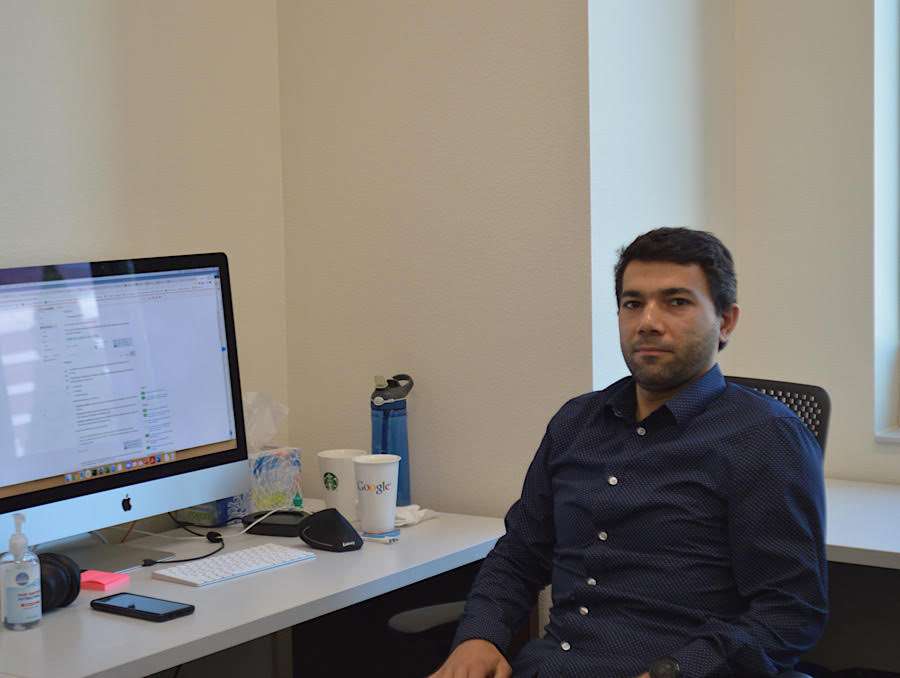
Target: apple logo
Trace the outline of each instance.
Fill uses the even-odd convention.
[[[122,501],[121,503],[123,511],[130,511],[132,507],[131,505],[131,501],[128,495],[126,495],[126,496]]]

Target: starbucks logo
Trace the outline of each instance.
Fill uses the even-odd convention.
[[[339,482],[337,476],[330,472],[326,472],[323,476],[323,481],[325,488],[331,491],[335,491],[338,487]]]

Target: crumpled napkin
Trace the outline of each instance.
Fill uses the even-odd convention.
[[[436,516],[437,514],[434,510],[428,509],[422,509],[419,505],[413,504],[405,506],[400,506],[396,507],[395,518],[395,527],[399,527],[413,525]]]

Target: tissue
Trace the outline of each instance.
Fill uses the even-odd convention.
[[[242,397],[248,453],[262,450],[275,435],[288,415],[289,408],[268,394],[260,392],[245,392]]]

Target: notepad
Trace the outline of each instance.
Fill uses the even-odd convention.
[[[86,570],[81,575],[81,589],[105,591],[130,581],[130,575],[123,573],[115,573],[92,570]]]

